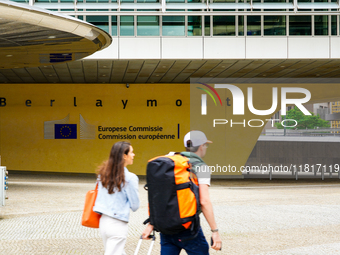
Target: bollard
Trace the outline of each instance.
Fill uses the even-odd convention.
[[[6,167],[2,166],[2,168],[0,165],[0,206],[5,206],[5,201],[7,197],[6,196],[6,192],[8,189],[8,170],[7,172]]]
[[[295,179],[298,180],[298,169],[296,169],[295,174]]]

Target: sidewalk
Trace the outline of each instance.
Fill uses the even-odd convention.
[[[264,255],[275,254],[340,254],[340,184],[339,180],[322,181],[318,180],[301,181],[285,180],[214,180],[210,189],[210,194],[214,207],[215,215],[223,241],[223,248],[222,252],[211,250],[211,254],[260,254]],[[103,246],[98,229],[91,229],[80,226],[80,222],[85,195],[88,190],[94,188],[95,176],[58,175],[46,174],[16,174],[9,172],[9,189],[7,193],[9,198],[5,207],[0,207],[0,254],[103,254]],[[140,188],[141,208],[135,213],[131,213],[126,251],[128,255],[133,254],[141,233],[145,227],[141,224],[147,217],[147,194],[143,187],[145,180],[141,179]],[[201,222],[206,237],[210,240],[210,233],[209,226],[201,214]],[[144,241],[141,250],[140,254],[146,254],[150,241]],[[159,234],[152,254],[159,254]]]

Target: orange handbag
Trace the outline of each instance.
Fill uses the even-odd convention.
[[[99,223],[101,215],[93,211],[93,207],[95,203],[98,191],[98,182],[97,182],[95,190],[92,190],[88,191],[86,195],[84,208],[82,218],[82,222],[81,224],[86,227],[95,228],[99,228]]]

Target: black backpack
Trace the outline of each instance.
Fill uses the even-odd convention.
[[[149,220],[156,230],[164,234],[176,234],[188,229],[192,230],[194,237],[200,225],[199,222],[199,215],[200,207],[198,183],[196,176],[190,169],[189,159],[180,154],[176,154],[172,156],[162,156],[151,159],[148,163],[146,176],[147,180],[146,189],[148,190],[149,212],[150,216]]]

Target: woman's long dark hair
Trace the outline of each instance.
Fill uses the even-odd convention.
[[[129,153],[131,144],[129,142],[125,142],[121,141],[123,142],[118,142],[113,145],[111,149],[110,155],[108,160],[103,163],[98,169],[97,172],[100,177],[103,186],[107,189],[109,194],[113,194],[116,187],[120,193],[121,189],[125,184],[124,166],[124,162],[123,155],[127,155]]]

